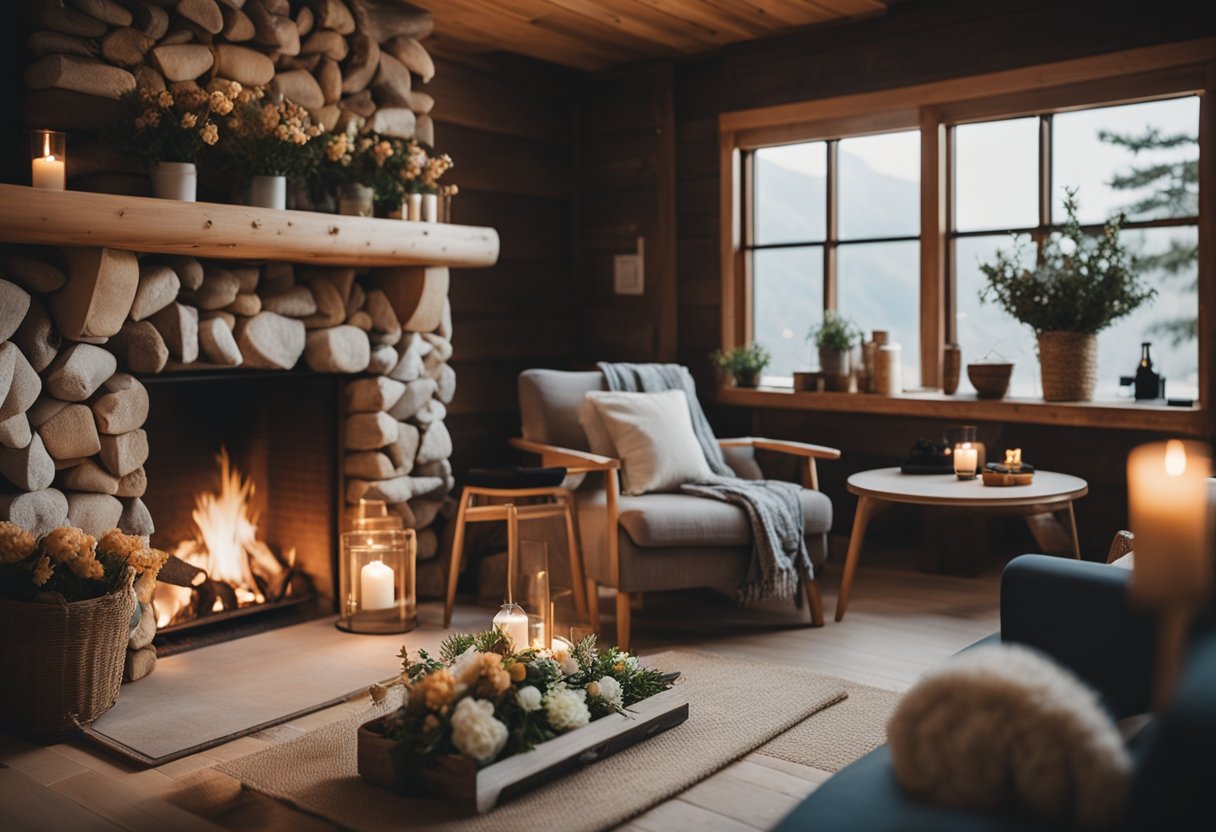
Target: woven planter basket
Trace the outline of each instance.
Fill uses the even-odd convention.
[[[1097,377],[1097,335],[1068,332],[1041,332],[1037,335],[1043,394],[1045,401],[1088,401],[1092,399]]]
[[[8,730],[42,741],[60,740],[75,733],[78,726],[92,722],[116,703],[121,685],[126,651],[136,600],[129,583],[122,589],[103,597],[71,603],[37,603],[0,600],[0,720]]]

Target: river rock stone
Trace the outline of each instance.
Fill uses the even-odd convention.
[[[260,298],[255,292],[239,292],[233,302],[226,306],[225,310],[235,315],[242,316],[253,316],[262,310],[262,303]]]
[[[401,476],[386,480],[372,481],[356,479],[349,479],[347,483],[347,492],[346,496],[348,504],[356,504],[360,499],[379,500],[389,503],[399,503],[407,501],[413,494],[411,477]]]
[[[240,280],[237,274],[225,267],[207,263],[204,267],[204,277],[202,283],[191,297],[192,303],[201,310],[215,310],[227,307],[234,302],[240,291]]]
[[[61,400],[72,402],[83,401],[91,396],[117,370],[117,360],[111,352],[100,347],[82,343],[76,343],[63,350],[48,369],[45,378],[45,386],[48,393]]]
[[[176,300],[181,284],[178,275],[170,266],[156,263],[142,263],[139,268],[139,281],[129,316],[132,321],[144,320]]]
[[[414,517],[416,525],[412,528],[420,529],[430,526],[435,520],[444,504],[444,497],[429,496],[422,498],[415,498],[409,502],[409,507]]]
[[[346,454],[344,461],[344,473],[348,477],[370,480],[388,479],[403,472],[397,470],[387,455],[378,451],[362,451]]]
[[[125,323],[118,334],[111,338],[107,346],[115,352],[123,366],[133,372],[154,374],[162,371],[169,360],[169,349],[159,331],[148,321]]]
[[[370,333],[372,329],[372,320],[370,315],[366,311],[360,310],[348,316],[345,323],[350,326],[353,326],[366,333]]]
[[[308,332],[305,356],[308,367],[317,372],[352,373],[364,372],[370,360],[370,346],[366,334],[357,328],[344,325]]]
[[[32,428],[35,430],[69,404],[47,395],[40,395],[25,413]]]
[[[316,312],[303,318],[304,324],[309,330],[334,327],[342,324],[346,317],[346,309],[344,300],[332,281],[328,277],[311,281],[308,288],[313,296]]]
[[[58,290],[66,284],[67,278],[62,270],[45,259],[27,256],[16,252],[0,252],[0,262],[6,274],[27,289],[38,294],[49,294]]]
[[[453,449],[450,434],[442,421],[435,421],[423,433],[416,457],[416,463],[423,464],[436,461],[450,457]]]
[[[354,414],[347,418],[345,429],[345,447],[350,450],[375,450],[396,442],[401,424],[384,412]]]
[[[438,399],[431,399],[414,415],[413,420],[418,424],[424,428],[434,422],[441,421],[446,417],[446,408]]]
[[[68,469],[66,474],[61,478],[61,485],[70,492],[83,492],[113,495],[117,493],[119,482],[118,477],[103,469],[91,459],[86,459],[78,465]]]
[[[305,286],[289,286],[273,293],[262,296],[262,310],[271,311],[287,317],[300,318],[305,318],[317,312],[317,305],[309,288]]]
[[[388,411],[404,394],[406,387],[403,383],[384,377],[362,378],[346,383],[344,391],[348,412]]]
[[[401,397],[389,411],[394,418],[402,421],[412,418],[431,400],[437,389],[437,385],[435,381],[429,378],[420,378],[408,383],[405,391]]]
[[[29,444],[33,436],[32,431],[27,415],[23,413],[19,413],[0,423],[0,446],[7,448],[24,448]]]
[[[253,317],[239,320],[235,332],[237,345],[247,366],[265,369],[290,369],[297,363],[306,346],[306,327],[301,321],[285,317],[272,312],[263,311]]]
[[[415,458],[419,446],[421,434],[417,426],[401,422],[396,440],[386,448],[386,453],[397,471],[402,474],[409,474],[414,467]]]
[[[37,399],[42,390],[42,381],[20,350],[11,341],[0,345],[0,351],[11,353],[12,369],[6,395],[0,403],[0,421],[4,421],[19,413],[27,411]],[[8,359],[0,357],[0,363],[6,363]]]
[[[126,653],[123,674],[123,682],[134,682],[146,677],[153,672],[157,659],[156,647],[151,644],[136,650],[129,650]]]
[[[177,361],[187,364],[197,361],[199,352],[198,326],[199,322],[199,312],[195,307],[175,302],[148,318],[160,335],[170,354]]]
[[[124,508],[117,527],[125,534],[136,535],[147,537],[151,536],[155,530],[154,522],[148,509],[141,499],[135,497],[123,501]]]
[[[22,323],[29,308],[31,299],[29,293],[17,285],[4,279],[0,279],[0,341],[5,341],[11,338]]]
[[[100,457],[106,468],[116,477],[122,477],[141,467],[148,458],[149,448],[146,431],[139,429],[116,435],[104,434],[100,436]]]
[[[34,435],[25,447],[16,449],[0,448],[0,473],[11,483],[24,491],[39,491],[49,487],[53,482],[55,470],[54,463],[44,446],[40,437]]]
[[[123,434],[140,428],[146,420],[149,412],[149,399],[147,391],[143,384],[128,373],[117,373],[100,386],[100,394],[92,403],[93,414],[100,434]]]
[[[399,359],[397,352],[392,346],[372,346],[368,368],[368,372],[384,375],[389,373],[396,365]]]
[[[449,340],[434,333],[423,333],[421,336],[423,340],[432,345],[432,353],[437,355],[437,360],[448,362],[453,353],[452,343]]]
[[[73,492],[66,495],[68,504],[67,521],[69,525],[74,526],[95,537],[100,537],[110,530],[117,527],[123,511],[122,503],[115,497],[105,494],[95,493]]]
[[[212,317],[199,322],[199,342],[201,354],[209,362],[226,366],[240,366],[243,358],[232,331],[223,318]]]
[[[99,452],[102,447],[90,407],[82,404],[68,404],[60,409],[52,416],[38,426],[36,432],[42,439],[48,453],[56,460],[67,460],[91,456]]]
[[[0,494],[0,519],[5,519],[37,536],[42,535],[65,524],[68,516],[68,501],[63,493],[52,487],[38,491],[14,494]]]
[[[17,344],[35,372],[41,373],[55,360],[63,341],[41,300],[32,298],[24,320],[13,336],[13,342]]]
[[[425,371],[424,361],[413,344],[400,352],[400,357],[395,367],[389,372],[389,376],[397,381],[409,382],[422,377]]]
[[[130,310],[138,285],[139,274],[137,258],[133,252],[103,248],[64,248],[63,253],[69,267],[69,275],[65,286],[49,298],[51,312],[61,334],[71,340],[93,337],[108,337],[119,333]]]
[[[454,397],[456,391],[457,381],[455,370],[450,365],[445,363],[441,369],[437,383],[437,390],[436,394],[439,400],[445,404],[449,404]]]
[[[146,491],[147,483],[146,470],[142,466],[120,478],[118,487],[115,496],[126,498],[142,497]]]
[[[192,291],[196,290],[201,286],[204,279],[204,268],[201,262],[196,258],[184,255],[157,255],[156,259],[169,265],[179,278],[180,286],[182,290]]]

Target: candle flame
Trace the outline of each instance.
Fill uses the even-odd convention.
[[[43,157],[53,161],[54,158],[50,150],[50,133],[43,133],[44,141],[44,148]]]
[[[1005,453],[1005,465],[1016,466],[1021,465],[1021,448],[1015,449],[1007,449]]]
[[[972,443],[970,442],[963,442],[960,446],[961,449],[971,449],[972,447]]]
[[[1181,441],[1176,439],[1172,439],[1167,442],[1164,461],[1166,473],[1172,477],[1179,477],[1186,471],[1187,461],[1185,447]]]

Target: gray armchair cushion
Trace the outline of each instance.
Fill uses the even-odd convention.
[[[620,525],[636,545],[646,548],[662,548],[700,546],[748,546],[751,542],[751,527],[744,509],[734,504],[679,493],[664,493],[620,498]],[[830,531],[832,519],[832,502],[820,492],[803,489],[801,493],[805,533],[808,537]]]
[[[589,448],[585,433],[579,421],[579,414],[586,392],[605,390],[603,374],[599,371],[577,372],[537,369],[521,372],[518,382],[519,399],[523,435],[525,439],[586,452]]]

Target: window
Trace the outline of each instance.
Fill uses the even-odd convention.
[[[1122,240],[1139,263],[1143,277],[1159,290],[1156,300],[1099,334],[1098,400],[1119,398],[1119,378],[1134,373],[1143,340],[1152,343],[1153,361],[1166,378],[1170,397],[1198,398],[1199,356],[1197,337],[1198,163],[1199,98],[1190,96],[1120,106],[1091,108],[1024,118],[960,124],[953,127],[953,220],[950,235],[955,292],[954,335],[967,362],[994,352],[1015,363],[1011,395],[1031,397],[1041,396],[1034,333],[998,308],[978,300],[984,281],[978,265],[991,259],[998,248],[1012,249],[1011,233],[1041,244],[1064,219],[1062,204],[1065,188],[1077,188],[1081,222],[1095,234],[1110,215],[1125,213]],[[959,389],[972,392],[964,372]],[[1025,252],[1032,265],[1034,245]]]
[[[812,369],[818,361],[806,339],[810,328],[821,321],[824,309],[836,309],[866,330],[886,329],[902,348],[903,377],[914,385],[919,374],[920,135],[913,130],[758,148],[748,159],[754,209],[744,245],[752,271],[751,332],[774,356],[766,381],[788,384],[793,371]]]

